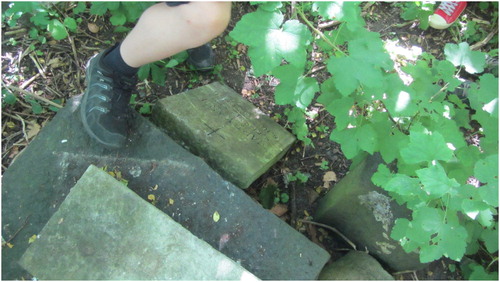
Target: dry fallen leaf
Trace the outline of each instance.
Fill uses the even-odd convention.
[[[213,215],[213,220],[214,222],[218,222],[220,219],[220,215],[216,210]]]
[[[286,205],[280,204],[278,204],[274,206],[270,211],[274,214],[279,217],[283,215],[288,211],[288,207]]]
[[[89,23],[88,26],[89,31],[93,33],[98,33],[100,29],[100,28],[97,24],[93,23]]]
[[[330,187],[330,182],[333,181],[337,182],[337,178],[336,173],[332,171],[327,171],[323,177],[323,183],[324,181],[323,187],[328,188]]]
[[[38,123],[31,123],[33,124],[29,124],[27,128],[28,129],[26,134],[28,139],[30,139],[37,135],[40,131],[41,127]]]
[[[37,237],[36,233],[35,235],[33,235],[28,239],[28,243],[30,244],[34,242],[37,238]]]

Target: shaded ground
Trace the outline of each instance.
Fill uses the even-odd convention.
[[[348,171],[350,163],[343,155],[339,145],[329,140],[329,133],[335,126],[334,119],[322,109],[321,105],[313,103],[312,109],[318,112],[317,118],[309,120],[314,147],[305,147],[298,141],[285,157],[254,183],[246,192],[257,200],[262,189],[274,185],[280,193],[289,195],[289,201],[272,210],[292,226],[329,251],[333,259],[343,256],[349,246],[324,229],[300,223],[297,219],[307,219],[315,211],[315,200],[333,187]],[[13,91],[19,94],[36,93],[48,100],[61,99],[63,103],[67,99],[83,92],[84,70],[85,63],[91,56],[123,38],[125,34],[115,34],[108,21],[100,17],[88,16],[80,26],[87,27],[89,23],[101,28],[96,34],[85,27],[70,38],[57,42],[53,41],[41,46],[37,43],[38,54],[28,48],[31,41],[22,29],[2,28],[2,80],[4,84],[17,87]],[[222,81],[284,126],[288,127],[283,107],[274,104],[273,93],[278,82],[272,77],[254,77],[249,74],[250,65],[245,46],[232,42],[227,36],[241,16],[256,9],[247,3],[238,2],[233,5],[232,19],[226,32],[212,41],[217,57],[218,66],[213,72],[203,73],[192,71],[184,64],[168,70],[167,85],[161,87],[150,82],[139,82],[137,93],[138,108],[145,103],[153,103],[161,98],[216,81]],[[460,32],[458,28],[421,30],[416,22],[405,22],[400,16],[402,10],[391,3],[375,3],[362,5],[368,30],[381,33],[383,39],[398,39],[404,47],[418,46],[441,60],[445,43],[459,43]],[[3,108],[2,115],[2,173],[38,132],[56,114],[49,110],[39,114],[33,114],[33,105],[27,100],[18,99],[17,105]],[[414,280],[463,279],[458,271],[450,271],[450,265],[456,264],[448,260],[441,260],[433,263],[423,271],[392,274],[397,279]],[[481,11],[476,3],[471,3],[464,13],[480,22],[492,22],[491,13]],[[299,172],[309,177],[305,185],[297,182],[285,183],[285,174]],[[483,40],[489,32],[497,32],[498,26],[484,24],[484,31],[478,41]],[[483,52],[497,47],[497,42],[490,41],[479,47]],[[11,37],[19,42],[15,47],[6,44]],[[326,79],[326,74],[318,70],[318,80]],[[329,181],[324,181],[325,174],[331,177],[336,176]],[[336,27],[325,27],[323,32]],[[318,68],[323,66],[321,62],[317,62]]]

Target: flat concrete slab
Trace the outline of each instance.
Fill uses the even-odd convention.
[[[155,195],[155,206],[171,217],[192,233],[226,255],[263,280],[306,280],[315,279],[329,257],[328,253],[255,202],[239,188],[226,181],[202,160],[185,150],[146,119],[139,116],[135,118],[130,142],[122,150],[107,150],[90,139],[84,131],[76,110],[79,102],[78,98],[69,102],[40,133],[3,175],[2,182],[2,235],[5,240],[12,238],[13,248],[2,248],[2,279],[21,279],[26,272],[18,265],[18,261],[27,248],[29,237],[39,233],[58,208],[76,182],[91,164],[121,173],[123,178],[128,180],[128,187],[144,199],[151,195]],[[213,221],[215,212],[221,217],[218,222]]]
[[[259,280],[255,276],[236,263],[195,236],[160,210],[141,198],[123,184],[101,169],[91,165],[70,192],[55,214],[51,218],[38,237],[27,250],[19,263],[38,279],[50,280]]]
[[[167,97],[158,101],[153,110],[153,121],[161,128],[166,129],[167,133],[177,140],[182,141],[193,153],[202,157],[217,171],[226,179],[241,188],[246,188],[281,158],[295,141],[295,137],[249,102],[245,100],[232,89],[220,83],[216,82],[183,93]]]

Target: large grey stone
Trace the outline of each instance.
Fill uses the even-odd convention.
[[[141,198],[123,184],[101,169],[91,165],[70,192],[62,204],[43,229],[36,240],[27,250],[19,263],[38,279],[49,280],[257,280],[257,278],[242,267],[195,236],[167,215]]]
[[[372,183],[371,178],[377,169],[382,160],[379,154],[368,157],[353,169],[320,200],[314,218],[318,221],[334,227],[338,229],[358,246],[360,250],[367,248],[371,254],[394,270],[399,271],[424,268],[425,264],[420,263],[418,253],[406,253],[398,242],[389,237],[396,218],[408,218],[410,214],[409,210],[393,201],[386,192]]]
[[[131,139],[124,149],[108,151],[90,139],[84,131],[76,110],[79,102],[78,98],[69,102],[40,133],[3,175],[2,182],[2,236],[6,240],[17,234],[11,242],[14,248],[2,248],[2,279],[21,279],[24,271],[18,264],[18,260],[28,247],[28,238],[39,233],[57,209],[68,193],[90,164],[120,172],[128,181],[128,187],[144,199],[151,194],[155,195],[155,205],[195,235],[217,249],[235,261],[241,261],[241,265],[261,279],[281,280],[298,279],[306,280],[316,278],[329,257],[327,253],[298,232],[257,204],[239,188],[226,181],[199,158],[185,150],[147,120],[137,115],[133,122]],[[220,220],[215,224],[212,218],[216,210],[220,215]],[[229,238],[226,244],[221,244],[221,238]]]
[[[172,137],[185,143],[192,152],[202,157],[227,180],[242,188],[246,188],[281,158],[295,141],[295,137],[231,89],[223,84],[217,82],[162,99],[156,104],[153,110],[153,121],[160,127],[165,129]]]
[[[319,280],[354,280],[358,281],[373,280],[395,280],[387,271],[385,271],[378,261],[365,252],[355,251],[350,251],[349,253],[336,261],[325,266],[319,276]]]

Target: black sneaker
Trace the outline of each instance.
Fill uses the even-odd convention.
[[[127,77],[118,75],[102,63],[102,58],[113,49],[111,48],[91,58],[87,64],[86,73],[86,90],[83,96],[80,108],[81,118],[85,129],[90,136],[101,144],[111,148],[118,148],[123,147],[127,139],[131,110],[128,105],[130,100],[131,93],[135,86],[136,82],[136,77]]]
[[[203,45],[196,48],[188,49],[187,51],[189,56],[187,62],[191,64],[196,70],[201,71],[208,71],[213,69],[215,64],[215,54],[212,49],[209,43]]]

